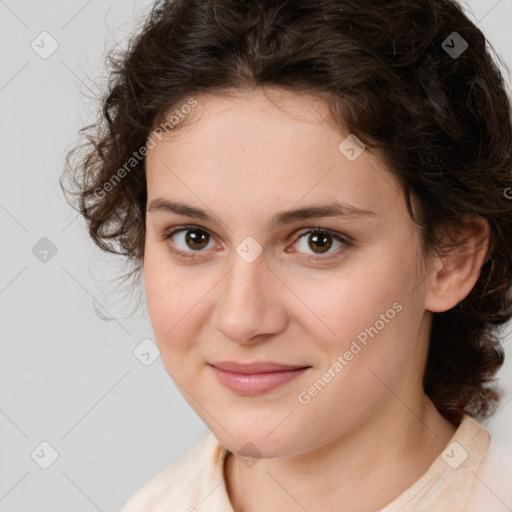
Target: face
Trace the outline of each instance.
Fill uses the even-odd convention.
[[[426,353],[429,317],[424,308],[426,289],[419,231],[408,214],[402,190],[378,156],[366,149],[361,153],[352,143],[329,122],[326,107],[319,98],[300,96],[275,89],[271,96],[256,92],[226,96],[198,97],[188,125],[156,142],[147,155],[148,204],[144,263],[144,279],[148,310],[164,366],[192,408],[227,448],[241,454],[280,457],[296,455],[325,446],[389,410],[397,395],[405,401],[422,395],[421,380]],[[272,368],[258,368],[259,375],[239,375],[214,368],[225,361],[241,363],[271,362],[302,369],[269,373]],[[321,211],[337,204],[338,212]],[[176,209],[176,202],[192,208]]]

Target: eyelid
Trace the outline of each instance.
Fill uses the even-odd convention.
[[[215,238],[208,229],[198,225],[179,225],[181,226],[176,226],[165,232],[159,237],[162,241],[168,240],[176,234],[181,232],[185,232],[194,229],[203,231],[208,234],[211,239],[215,239]],[[206,251],[183,251],[176,248],[172,248],[171,251],[175,254],[181,257],[193,259],[197,256]]]
[[[306,234],[311,232],[315,232],[329,234],[334,238],[348,245],[353,244],[353,240],[347,235],[343,233],[332,230],[327,228],[317,227],[309,227],[307,228],[303,228],[295,232],[295,239],[297,240]]]
[[[301,258],[317,261],[326,261],[332,258],[338,257],[349,247],[353,246],[354,242],[352,238],[344,234],[327,228],[317,227],[309,227],[295,231],[293,245],[294,245],[305,235],[309,233],[317,233],[328,234],[343,245],[341,248],[331,252],[326,253],[310,254],[299,253]]]
[[[305,235],[309,233],[324,233],[329,235],[341,243],[346,247],[350,247],[354,245],[353,239],[345,234],[327,228],[317,227],[308,227],[296,230],[293,234],[293,246]],[[216,239],[209,230],[199,225],[182,225],[173,227],[170,231],[164,232],[159,238],[163,241],[168,240],[174,235],[181,232],[197,229],[206,232],[212,239]],[[303,258],[317,260],[327,260],[331,256],[336,257],[345,248],[341,248],[331,253],[326,253],[326,257],[320,254],[304,254],[299,252]],[[172,252],[186,258],[193,258],[205,251],[183,251],[173,248]]]

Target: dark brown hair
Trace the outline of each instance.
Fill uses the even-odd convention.
[[[512,201],[506,197],[511,185],[512,157],[511,107],[502,76],[491,54],[492,49],[484,36],[453,0],[372,0],[362,3],[356,0],[174,0],[155,3],[142,28],[131,36],[127,51],[109,53],[110,80],[98,122],[81,130],[86,142],[68,152],[63,178],[68,178],[72,189],[63,191],[86,220],[92,240],[104,250],[127,256],[135,265],[131,275],[140,277],[144,253],[146,199],[145,160],[139,153],[151,132],[171,111],[194,96],[265,87],[277,87],[324,98],[334,120],[379,154],[402,184],[411,217],[422,226],[423,244],[429,250],[440,250],[439,229],[459,229],[468,215],[485,219],[490,227],[490,249],[477,283],[467,297],[448,312],[435,313],[424,380],[425,391],[443,415],[456,423],[464,412],[474,415],[489,415],[498,397],[491,380],[504,360],[497,328],[511,317],[512,247]],[[410,198],[419,204],[419,213],[414,216]]]

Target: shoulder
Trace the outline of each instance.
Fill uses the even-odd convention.
[[[510,463],[512,459],[512,445],[508,437],[508,432],[496,430],[490,432],[491,436],[491,441],[489,449],[478,470],[474,473],[474,477],[469,495],[465,512],[478,512],[485,510],[488,512],[498,512],[504,510],[509,510],[512,503],[512,467]]]
[[[196,501],[202,487],[208,480],[215,467],[221,448],[215,436],[210,432],[190,448],[177,459],[158,473],[142,486],[128,501],[120,512],[146,512],[169,511],[169,505],[178,506],[183,506],[185,511]]]

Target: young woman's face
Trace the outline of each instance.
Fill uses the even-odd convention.
[[[425,311],[427,283],[418,230],[408,214],[401,187],[376,156],[339,134],[327,121],[327,110],[320,100],[275,90],[273,96],[280,109],[260,92],[235,97],[197,97],[190,124],[158,142],[147,154],[148,204],[144,272],[148,309],[163,363],[186,400],[227,448],[246,456],[283,457],[300,454],[325,445],[365,425],[369,419],[400,407],[405,413],[424,396],[421,385],[431,314]],[[239,376],[214,368],[222,362],[249,363],[269,362],[305,369],[277,373]],[[173,211],[172,202],[203,211],[204,215]],[[332,208],[337,204],[338,214],[321,214],[309,208]]]

